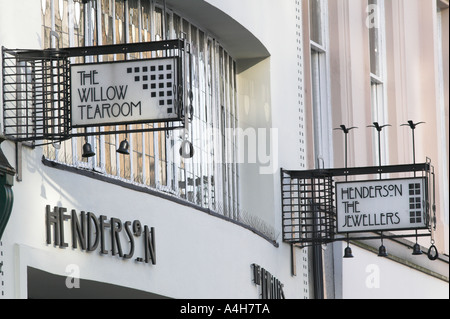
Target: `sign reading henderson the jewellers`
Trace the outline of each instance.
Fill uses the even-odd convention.
[[[82,127],[151,122],[177,120],[179,116],[175,101],[177,84],[178,79],[176,58],[162,58],[158,59],[135,60],[129,61],[86,64],[71,64],[71,123],[73,127]]]
[[[423,229],[427,227],[428,222],[426,205],[427,201],[427,178],[409,178],[407,179],[395,179],[349,182],[336,183],[337,233],[343,233],[377,231],[392,230]]]

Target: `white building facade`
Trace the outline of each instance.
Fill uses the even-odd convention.
[[[448,116],[448,1],[386,1],[382,0],[358,1],[303,1],[303,18],[310,21],[303,26],[310,29],[310,41],[304,41],[305,74],[311,74],[311,80],[305,82],[308,115],[307,123],[314,123],[307,134],[310,139],[308,145],[315,145],[308,151],[309,169],[318,157],[323,159],[324,167],[345,168],[356,168],[431,162],[435,173],[435,229],[425,237],[395,238],[391,240],[367,240],[350,242],[354,258],[342,258],[343,252],[348,245],[346,241],[335,243],[334,249],[326,247],[324,255],[335,260],[334,268],[324,265],[333,280],[329,281],[324,294],[336,298],[448,298]],[[407,174],[375,174],[364,176],[348,176],[349,181],[387,179],[413,177],[417,173]],[[431,262],[425,255],[434,242],[441,257]],[[418,242],[421,246],[422,255],[412,255],[413,245]],[[380,244],[387,249],[388,257],[378,257]],[[395,236],[406,232],[380,233]],[[351,130],[344,134],[341,125]],[[340,175],[335,181],[347,181]],[[381,127],[379,135],[374,123]],[[379,207],[375,201],[374,210]],[[357,237],[363,234],[352,234]]]
[[[448,2],[429,0],[430,5],[417,1],[407,9],[404,0],[388,1],[262,0],[88,0],[0,1],[0,43],[2,47],[2,150],[5,156],[0,176],[6,176],[5,188],[14,194],[1,200],[12,205],[10,216],[2,221],[5,226],[1,239],[2,298],[136,298],[216,299],[401,298],[448,297],[448,98],[448,46]],[[410,256],[415,238],[385,241],[390,258],[377,257],[379,242],[351,242],[354,259],[343,259],[345,245],[341,240],[325,245],[294,245],[284,240],[281,169],[303,170],[343,167],[343,138],[333,129],[342,124],[360,126],[358,134],[349,136],[349,166],[376,166],[380,154],[384,165],[411,163],[410,132],[399,125],[411,120],[423,120],[434,129],[417,130],[417,163],[430,157],[436,170],[437,230],[432,235],[441,257],[433,262],[424,256]],[[96,48],[121,47],[125,51],[68,57],[69,64],[116,65],[122,61],[151,61],[168,57],[168,50],[126,52],[127,45],[183,39],[190,58],[185,61],[188,126],[175,130],[170,122],[151,122],[70,128],[70,137],[52,141],[48,134],[42,139],[18,140],[13,138],[38,134],[42,128],[27,129],[39,115],[36,101],[44,90],[23,83],[41,83],[37,75],[46,73],[11,56],[43,50],[52,53],[78,47]],[[375,122],[395,126],[383,140],[381,155],[376,146],[376,135],[364,127]],[[428,39],[433,46],[421,55],[435,59],[409,73],[416,57],[410,53]],[[151,92],[152,78],[145,68],[133,67],[134,84]],[[168,86],[157,93],[170,113],[176,107],[177,89]],[[71,88],[54,84],[50,73],[52,93],[46,97],[49,105],[57,105]],[[417,41],[406,24],[412,16],[427,26]],[[382,10],[377,28],[370,29],[365,22],[374,13],[370,9]],[[67,114],[59,115],[57,106],[43,126],[65,121]],[[412,80],[431,68],[433,84]],[[100,103],[109,94],[98,90],[85,100]],[[180,149],[186,139],[191,142],[193,157],[184,156]],[[86,117],[100,117],[101,109],[85,107]],[[126,139],[129,154],[117,153]],[[420,241],[425,251],[430,244],[428,236]],[[432,112],[418,101],[432,101]],[[91,145],[92,156],[86,157],[86,144]],[[93,73],[84,79],[96,84]],[[47,65],[54,69],[58,62],[50,61]],[[102,116],[113,110],[104,106]],[[425,143],[429,137],[438,143]]]
[[[2,145],[6,157],[16,170],[12,213],[2,238],[3,298],[51,297],[83,293],[95,297],[114,295],[115,288],[128,288],[122,295],[179,298],[258,298],[262,297],[309,298],[311,294],[308,272],[307,250],[296,255],[298,275],[292,276],[291,246],[281,243],[278,160],[289,166],[297,166],[300,158],[300,138],[288,139],[298,155],[280,157],[275,142],[290,135],[288,127],[272,130],[275,122],[298,121],[299,108],[288,107],[299,102],[297,95],[287,96],[271,76],[291,78],[289,91],[295,90],[298,74],[290,68],[297,63],[296,43],[291,43],[289,60],[280,54],[287,49],[275,34],[288,31],[295,38],[295,4],[289,3],[280,8],[278,3],[266,2],[263,14],[254,10],[260,2],[250,2],[160,1],[43,1],[1,2],[1,43],[6,48],[42,49],[121,44],[184,38],[189,43],[192,60],[192,124],[188,132],[194,147],[194,159],[183,159],[178,152],[183,130],[128,133],[129,155],[115,153],[126,134],[77,137],[61,142],[39,141],[17,144],[6,140]],[[104,55],[100,57],[72,58],[71,63],[93,63],[161,57],[157,51],[153,56],[147,53]],[[45,287],[69,276],[80,279],[80,289],[68,289],[63,281],[51,289]],[[291,116],[280,118],[271,101],[283,99],[282,105]],[[96,156],[84,159],[82,146],[89,141]],[[132,129],[161,128],[167,124],[133,124]],[[92,235],[72,238],[78,224]],[[254,269],[272,286],[255,284]],[[91,288],[91,282],[107,284],[109,288]],[[275,12],[274,20],[267,25],[264,17]],[[249,150],[237,147],[240,142],[250,144]],[[8,103],[8,94],[3,94],[4,103]]]

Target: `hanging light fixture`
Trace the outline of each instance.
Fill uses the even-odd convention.
[[[349,235],[347,232],[346,236],[347,238],[346,242],[347,240],[347,246],[344,251],[344,255],[343,258],[353,258],[354,256],[352,254],[352,250],[349,245]]]
[[[381,257],[387,257],[388,255],[386,249],[386,248],[383,243],[383,232],[381,232],[381,246],[379,247],[379,251],[378,256]]]
[[[420,245],[416,242],[416,243],[413,247],[413,251],[412,255],[422,255],[422,253]]]
[[[353,258],[354,256],[352,254],[352,250],[348,245],[345,249],[343,258]]]
[[[420,245],[418,243],[418,234],[417,230],[415,230],[416,238],[416,242],[414,246],[413,247],[413,251],[412,255],[422,255],[422,253]]]
[[[181,157],[182,157],[186,159],[192,158],[194,155],[194,148],[192,143],[186,140],[184,140],[181,145],[179,152]]]
[[[349,245],[345,248],[344,253],[343,259],[344,258],[353,258],[354,256],[352,254],[352,250]]]
[[[118,153],[125,155],[129,155],[129,142],[127,140],[128,136],[128,132],[125,136],[125,139],[120,142],[119,147],[116,151]],[[128,126],[126,126],[126,129],[128,129]]]
[[[118,153],[126,155],[129,155],[129,144],[126,138],[125,140],[121,141],[121,142],[118,149],[117,150]]]
[[[384,245],[382,245],[379,247],[379,251],[378,256],[381,257],[387,257],[388,255],[386,249]]]
[[[82,156],[83,158],[87,158],[95,156],[95,153],[92,149],[92,147],[90,143],[88,143],[87,138],[85,140],[85,144],[83,146],[83,151]]]
[[[432,244],[429,249],[427,254],[429,259],[433,261],[439,258],[439,254],[437,248],[434,244],[434,240],[432,240],[431,244]]]

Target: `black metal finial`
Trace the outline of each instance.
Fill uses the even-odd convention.
[[[341,130],[346,134],[347,134],[351,131],[349,130],[356,129],[359,127],[354,127],[346,128],[346,126],[344,125],[340,125],[340,127],[338,128],[333,129],[336,130]]]
[[[391,126],[390,124],[381,125],[377,122],[373,122],[373,125],[370,125],[366,127],[371,127],[376,129],[378,133],[378,154],[379,160],[378,158],[379,163],[378,163],[381,168],[381,132],[383,128]],[[380,172],[380,180],[381,178],[381,170]]]
[[[352,127],[348,128],[344,125],[340,125],[340,127],[338,128],[333,129],[335,130],[339,130],[343,131],[343,132],[345,136],[345,155],[344,153],[345,159],[345,168],[347,168],[347,150],[348,138],[348,134],[351,130],[359,128],[357,127]],[[346,179],[347,181],[347,177],[346,175]]]
[[[401,126],[409,126],[411,129],[412,135],[413,153],[413,164],[417,163],[416,162],[415,157],[415,137],[414,132],[417,126],[421,124],[425,124],[427,122],[421,122],[415,123],[411,120],[409,120],[407,124],[401,124]],[[416,172],[414,170],[414,176],[416,176]]]
[[[384,127],[388,127],[392,125],[388,124],[382,125],[380,126],[378,122],[373,122],[373,125],[366,126],[368,127],[372,127],[377,128],[375,129],[379,132],[381,132]]]
[[[413,131],[418,125],[422,124],[424,124],[427,122],[421,122],[415,123],[411,120],[409,120],[407,124],[403,124],[400,126],[409,126]]]

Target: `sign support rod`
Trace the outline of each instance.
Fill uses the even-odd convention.
[[[425,122],[421,122],[415,123],[413,121],[409,120],[407,124],[403,124],[400,126],[409,126],[412,132],[412,138],[413,156],[413,164],[417,163],[416,162],[415,153],[415,130],[417,126],[421,124],[425,124]],[[414,177],[416,177],[416,173],[414,170]]]
[[[348,167],[348,153],[347,155],[348,149],[348,134],[351,130],[359,128],[357,127],[352,127],[348,128],[344,125],[340,125],[340,128],[336,128],[333,130],[341,130],[344,134],[345,135],[344,146],[345,147],[344,154],[345,169],[349,168]],[[347,174],[345,177],[347,182]]]
[[[384,127],[390,126],[392,125],[388,124],[380,126],[378,122],[373,122],[373,125],[366,126],[376,128],[378,137],[378,162],[380,169],[382,165],[381,146],[381,132]],[[379,174],[379,179],[381,179],[382,175],[381,170]]]
[[[345,172],[346,170],[345,177],[345,181],[348,181],[348,170],[347,172],[348,166],[348,153],[347,155],[348,149],[348,133],[352,130],[358,128],[356,127],[352,127],[348,128],[344,125],[340,125],[340,128],[336,128],[333,130],[340,130],[344,133],[345,137],[345,143],[344,141],[345,147],[344,155],[345,159]],[[349,235],[347,232],[347,247],[349,250]]]

